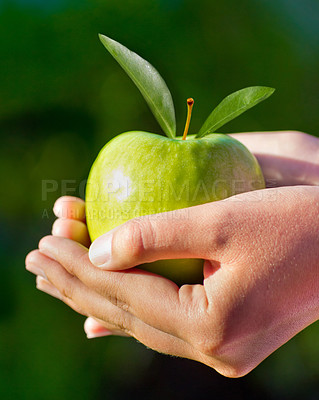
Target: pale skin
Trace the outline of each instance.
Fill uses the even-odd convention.
[[[26,268],[37,276],[37,288],[60,299],[76,311],[86,316],[85,330],[89,337],[116,335],[132,336],[152,349],[164,353],[192,359],[208,365],[227,377],[238,377],[247,374],[270,354],[303,329],[319,319],[319,188],[315,186],[319,180],[319,139],[299,132],[273,132],[263,133],[235,134],[236,138],[244,143],[258,158],[267,181],[276,187],[235,196],[226,200],[188,208],[188,218],[166,218],[141,217],[127,222],[112,233],[112,259],[101,268],[92,263],[94,251],[99,246],[100,256],[106,247],[106,235],[99,237],[90,248],[90,258],[87,248],[90,244],[85,222],[83,200],[64,196],[56,201],[54,211],[58,218],[53,225],[52,235],[41,239],[38,250],[31,251],[26,258]],[[203,284],[178,286],[167,279],[133,267],[156,260],[187,257],[205,259]],[[285,187],[281,185],[298,185]]]

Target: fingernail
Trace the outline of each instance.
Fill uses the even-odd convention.
[[[88,339],[112,335],[111,331],[105,328],[99,323],[92,318],[90,317],[85,321],[84,326],[84,330],[86,334]]]
[[[112,335],[112,332],[105,329],[105,330],[98,333],[87,333],[87,339],[97,338],[100,337],[104,337]]]
[[[113,232],[111,231],[96,239],[92,244],[89,249],[89,257],[91,262],[96,266],[102,268],[107,268],[111,260],[112,254],[112,244]]]

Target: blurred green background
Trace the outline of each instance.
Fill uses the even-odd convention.
[[[223,0],[129,0],[122,2],[115,0],[28,0],[0,1],[0,178],[1,182],[0,233],[1,240],[0,317],[0,399],[145,399],[182,398],[283,399],[319,399],[319,324],[314,324],[277,351],[245,378],[234,380],[222,377],[209,368],[190,361],[158,355],[129,338],[106,338],[87,340],[83,331],[84,319],[56,300],[35,290],[34,277],[24,270],[24,257],[50,229],[54,218],[51,210],[55,199],[64,194],[83,196],[83,185],[99,149],[112,137],[124,131],[138,129],[156,132],[160,130],[138,90],[98,41],[97,33],[101,32],[119,41],[147,59],[161,72],[173,94],[177,113],[178,129],[181,133],[185,118],[187,97],[194,97],[196,102],[190,131],[196,131],[214,106],[225,96],[235,90],[251,85],[267,85],[278,89],[271,99],[228,125],[224,132],[295,129],[319,135],[319,2],[315,0]],[[46,196],[42,187],[44,180],[55,180],[57,187]]]

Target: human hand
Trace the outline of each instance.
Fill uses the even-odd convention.
[[[55,236],[64,237],[75,241],[88,248],[91,242],[86,224],[85,209],[85,203],[82,199],[71,196],[65,196],[58,198],[54,205],[53,210],[57,218],[52,227],[52,235]],[[110,331],[103,326],[103,320],[100,324],[96,319],[88,317],[85,322],[84,328],[88,338],[93,338],[110,335]],[[56,290],[48,285],[46,281],[41,280],[41,276],[37,279],[40,285],[48,290],[48,294],[54,295],[56,294]]]
[[[223,375],[231,377],[242,376],[250,371],[271,353],[304,328],[319,318],[319,277],[317,260],[319,255],[319,189],[315,187],[296,187],[269,189],[246,193],[217,202],[189,208],[187,220],[183,209],[183,218],[178,218],[179,211],[174,211],[173,218],[147,216],[134,219],[98,238],[90,248],[90,259],[87,249],[75,242],[61,237],[47,236],[40,241],[39,248],[28,255],[26,261],[27,269],[35,274],[47,277],[47,281],[37,277],[39,289],[59,298],[75,310],[98,321],[111,333],[131,335],[149,347],[158,351],[196,360],[214,368]],[[179,288],[172,282],[162,277],[131,267],[160,259],[183,258],[189,257],[205,259],[203,285],[184,285]],[[99,269],[92,262],[105,265]]]
[[[296,131],[279,131],[275,132],[256,132],[229,134],[244,144],[256,157],[262,169],[266,182],[267,187],[273,187],[293,185],[319,185],[319,139],[308,134]]]

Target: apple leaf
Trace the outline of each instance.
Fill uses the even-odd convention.
[[[176,136],[176,125],[174,105],[171,94],[165,82],[156,69],[148,62],[135,53],[119,43],[111,39],[104,35],[99,34],[99,37],[102,43],[109,52],[121,66],[137,86],[150,108],[155,117],[165,133],[168,137],[173,138]]]
[[[233,93],[226,97],[212,112],[206,120],[196,137],[199,138],[214,132],[222,126],[246,111],[272,95],[275,89],[268,87],[255,86],[251,87],[248,87]]]

